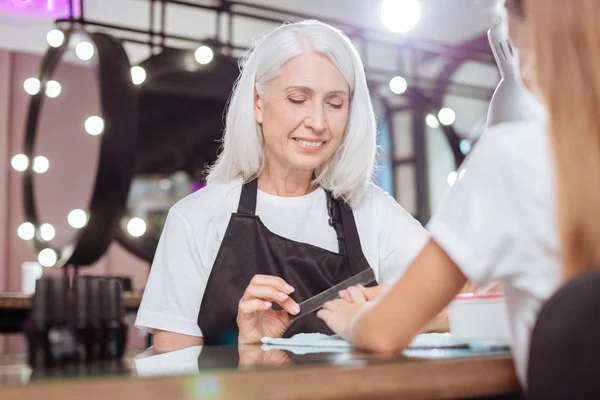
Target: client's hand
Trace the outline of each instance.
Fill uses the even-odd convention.
[[[381,296],[387,292],[392,286],[388,284],[381,284],[377,286],[364,288],[361,284],[354,287],[360,289],[363,293],[367,301],[373,300]],[[338,294],[340,298],[350,302],[352,301],[349,293],[347,289],[345,290],[341,290]]]
[[[364,290],[357,287],[352,287],[347,289],[347,293],[349,297],[349,301],[341,298],[336,300],[331,301],[325,304],[322,309],[317,312],[317,317],[323,320],[334,333],[347,341],[351,341],[350,332],[352,323],[355,317],[367,302]]]

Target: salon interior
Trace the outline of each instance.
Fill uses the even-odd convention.
[[[218,160],[225,114],[247,48],[282,23],[316,19],[342,31],[354,45],[362,61],[376,118],[378,156],[374,182],[425,227],[445,196],[468,172],[460,166],[492,125],[520,118],[521,85],[514,70],[513,52],[495,0],[0,0],[0,399],[71,399],[343,399],[347,398],[474,399],[522,399],[526,392],[515,371],[506,303],[501,291],[484,288],[457,296],[444,312],[445,318],[402,352],[383,355],[346,346],[299,346],[277,342],[243,346],[237,344],[193,346],[170,352],[154,351],[151,331],[133,326],[170,207],[192,193],[205,190],[206,167]],[[89,359],[68,356],[103,339],[104,352]],[[73,286],[89,278],[85,292]]]

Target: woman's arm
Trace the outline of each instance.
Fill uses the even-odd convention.
[[[395,352],[405,348],[418,333],[441,312],[466,283],[467,279],[456,265],[434,241],[430,240],[396,284],[375,302],[364,307],[359,311],[361,305],[340,299],[327,304],[318,314],[332,329],[357,347],[378,352]]]
[[[153,348],[156,353],[165,353],[189,347],[203,345],[204,341],[202,337],[197,337],[183,334],[160,330],[155,330],[153,337]]]

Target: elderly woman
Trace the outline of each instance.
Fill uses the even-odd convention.
[[[303,332],[332,332],[314,313],[290,323],[288,315],[299,313],[299,303],[368,268],[372,268],[379,282],[391,282],[401,274],[429,239],[425,229],[389,196],[371,182],[376,159],[376,124],[362,63],[355,48],[342,32],[316,20],[279,26],[259,41],[249,53],[233,93],[228,110],[221,154],[209,173],[207,186],[181,200],[171,209],[158,247],[135,325],[154,329],[154,349],[164,351],[203,344],[256,343],[264,336],[277,337]],[[275,302],[282,308],[277,312],[273,307]]]

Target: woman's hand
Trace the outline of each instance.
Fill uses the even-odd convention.
[[[351,341],[350,335],[352,323],[359,312],[364,308],[367,303],[367,299],[365,295],[365,288],[356,286],[348,288],[344,292],[344,298],[336,299],[325,304],[322,309],[317,312],[317,317],[323,320],[333,332],[345,340]]]
[[[239,303],[237,321],[239,332],[238,343],[243,344],[259,343],[264,336],[277,338],[282,336],[290,325],[288,313],[294,315],[299,313],[300,309],[297,303],[288,296],[295,290],[280,277],[261,275],[254,275]],[[278,304],[284,309],[278,312],[271,309],[273,301]]]
[[[379,284],[381,285],[366,288],[360,284],[354,287],[360,289],[363,293],[367,301],[373,300],[381,296],[387,292],[392,286],[388,284]],[[338,294],[340,298],[350,302],[352,302],[350,295],[347,289],[341,290]]]

